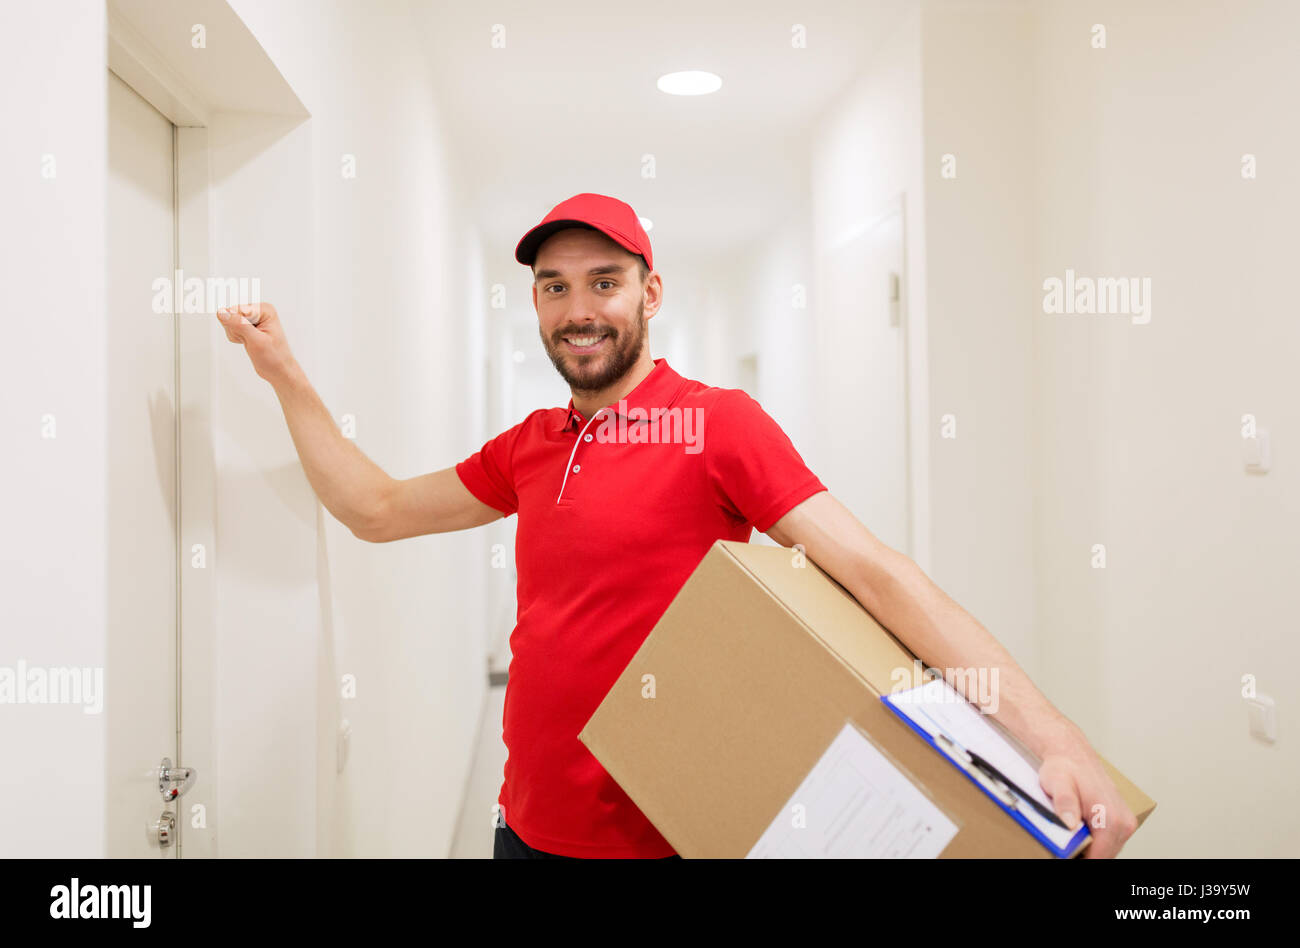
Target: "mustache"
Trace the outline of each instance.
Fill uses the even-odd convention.
[[[554,334],[553,339],[558,342],[565,336],[617,335],[616,331],[608,328],[604,329],[575,327],[561,330]]]

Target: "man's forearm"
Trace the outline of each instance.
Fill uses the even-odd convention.
[[[279,400],[297,452],[314,492],[330,513],[355,533],[360,534],[376,524],[384,494],[392,479],[343,435],[299,365],[295,362],[273,386]]]
[[[1046,699],[1002,645],[983,626],[942,591],[912,560],[898,553],[861,580],[862,588],[850,590],[874,616],[926,664],[943,670],[949,682],[976,704],[980,696],[963,687],[967,679],[950,676],[949,669],[984,669],[997,690],[994,717],[1040,758],[1049,749],[1087,742],[1082,732]]]

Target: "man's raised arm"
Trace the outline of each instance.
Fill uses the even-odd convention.
[[[380,543],[418,535],[465,529],[487,523],[502,516],[501,512],[479,501],[463,486],[453,467],[405,480],[393,479],[344,436],[292,354],[274,306],[264,302],[221,311],[217,315],[229,341],[243,345],[258,375],[272,385],[282,407],[296,450],[312,488],[324,506],[358,538]]]

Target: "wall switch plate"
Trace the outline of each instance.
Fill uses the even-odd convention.
[[[1276,716],[1275,701],[1269,696],[1261,695],[1246,699],[1248,708],[1250,732],[1252,736],[1269,743],[1276,742]]]
[[[1243,438],[1245,468],[1247,472],[1259,474],[1267,473],[1271,467],[1271,447],[1268,429],[1259,428],[1254,438]]]
[[[336,752],[336,772],[342,773],[346,765],[350,748],[351,728],[349,720],[345,718],[340,723],[337,735]]]

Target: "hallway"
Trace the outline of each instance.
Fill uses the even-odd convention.
[[[1299,328],[1290,291],[1300,148],[1300,100],[1300,3],[1191,0],[828,0],[814,4],[665,0],[646,10],[584,0],[482,4],[444,0],[18,0],[3,5],[2,112],[0,262],[12,300],[2,383],[9,523],[3,546],[0,744],[17,764],[0,786],[0,857],[488,859],[506,752],[501,733],[516,603],[518,515],[490,518],[448,492],[389,489],[450,470],[542,408],[563,408],[576,393],[557,370],[533,273],[514,256],[519,239],[563,199],[590,192],[627,202],[651,243],[663,304],[646,322],[647,351],[685,378],[752,397],[844,508],[991,632],[1059,713],[1159,804],[1122,856],[1272,858],[1300,853],[1300,823],[1287,804],[1300,775],[1285,716],[1295,705],[1292,574],[1300,556],[1300,478],[1288,441],[1300,429]],[[291,367],[273,380],[214,315],[251,294],[273,305]],[[22,666],[105,683],[102,713],[26,697]],[[637,489],[586,535],[609,542],[635,518],[684,517],[678,497]],[[476,526],[374,541],[375,522],[451,523],[450,509],[480,516]],[[782,446],[716,478],[770,487]],[[553,512],[596,472],[556,463]],[[596,280],[564,320],[618,314]],[[609,563],[563,560],[546,579],[598,575]],[[497,492],[516,495],[513,453],[501,448]],[[1206,820],[1206,800],[1234,800],[1227,815]],[[734,499],[721,490],[704,512],[713,517]],[[749,543],[781,545],[756,528]]]

